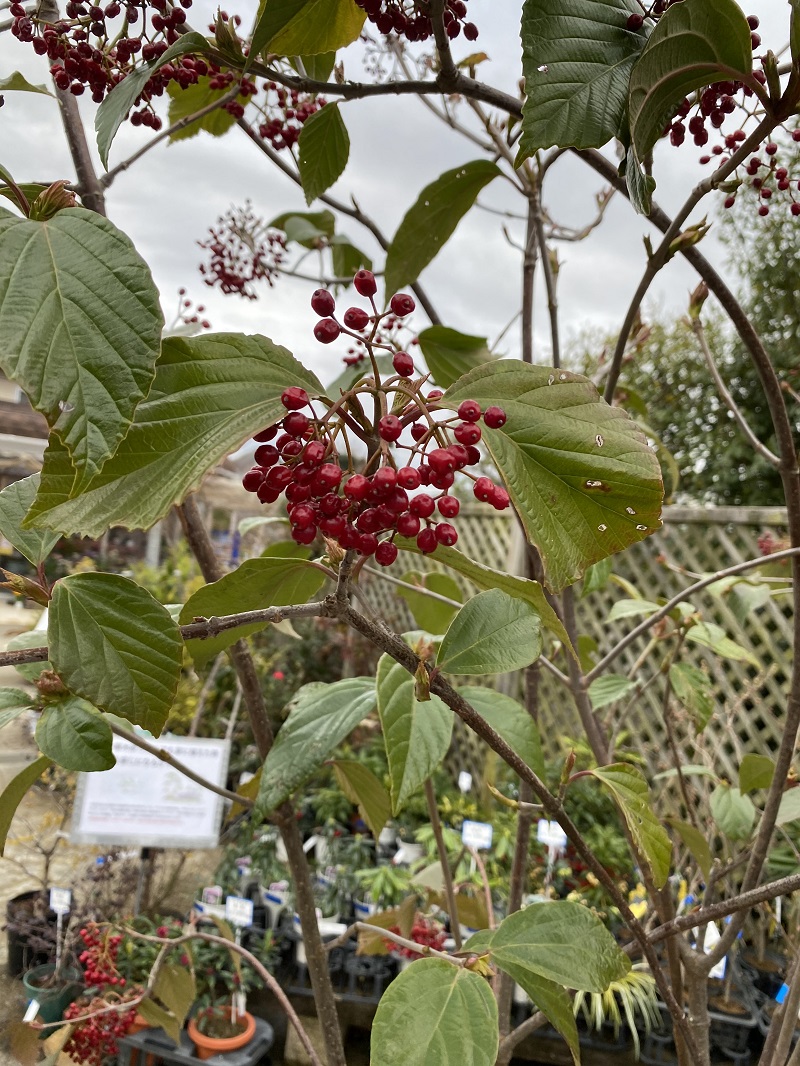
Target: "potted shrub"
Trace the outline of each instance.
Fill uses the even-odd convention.
[[[22,978],[23,985],[30,1000],[35,1000],[39,1003],[38,1019],[47,1024],[60,1021],[67,1007],[77,998],[83,987],[82,973],[76,966],[62,963],[58,966],[54,963],[46,963],[38,965],[27,971]]]

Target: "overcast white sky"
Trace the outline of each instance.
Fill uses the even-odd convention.
[[[310,333],[316,320],[307,303],[312,286],[286,277],[255,302],[220,295],[204,286],[196,269],[202,255],[195,242],[230,204],[252,199],[255,210],[269,218],[285,210],[307,210],[301,191],[275,169],[236,128],[219,141],[204,134],[172,146],[161,144],[116,181],[108,194],[108,214],[133,240],[152,268],[169,321],[181,286],[206,307],[214,329],[265,333],[329,380],[339,372],[343,345],[320,346]],[[424,185],[445,170],[480,155],[476,147],[437,121],[417,100],[403,97],[350,102],[342,109],[352,142],[349,166],[332,192],[343,200],[353,194],[390,236]],[[520,254],[506,242],[497,216],[474,209],[421,278],[444,323],[466,332],[495,338],[519,307]],[[603,226],[583,243],[562,245],[559,290],[563,330],[567,337],[588,329],[613,330],[621,321],[646,261],[641,236],[652,228],[620,198],[609,208]],[[0,161],[20,180],[52,180],[74,176],[53,99],[21,93],[7,93],[0,115]],[[516,0],[469,0],[470,17],[481,30],[475,46],[459,38],[453,50],[457,58],[480,49],[492,60],[479,68],[483,78],[512,92],[520,75],[519,4]],[[576,225],[590,220],[600,183],[582,163],[567,155],[554,167],[544,188],[547,207],[559,222]],[[697,162],[700,151],[688,142],[682,149],[659,148],[656,159],[657,199],[668,212],[677,207],[703,172]],[[651,293],[650,306],[681,312],[696,279],[678,259],[663,272]],[[748,0],[744,13],[761,17],[763,45],[780,51],[788,37],[789,4],[783,0]],[[19,68],[33,82],[47,82],[47,62],[5,33],[0,40],[0,78]],[[149,132],[124,126],[111,149],[112,167],[145,142]],[[521,207],[507,183],[495,182],[480,198],[486,205],[519,211]],[[539,360],[549,358],[546,307],[539,294],[535,323]],[[337,226],[367,252],[377,252],[370,235],[349,218]],[[346,76],[357,79],[364,76],[359,45],[343,53]],[[203,28],[216,4],[197,0],[188,15],[195,26]],[[508,355],[518,355],[519,331],[511,330],[501,346]],[[252,2],[229,6],[248,20],[257,6]],[[707,238],[703,249],[712,257],[720,255],[713,238]],[[91,137],[93,108],[90,103],[83,107]],[[420,312],[414,322],[421,330],[427,322]]]

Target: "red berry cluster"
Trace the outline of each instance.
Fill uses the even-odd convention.
[[[506,413],[493,405],[483,411],[475,400],[464,400],[455,416],[443,418],[437,404],[443,393],[435,389],[422,396],[423,377],[413,382],[414,361],[405,351],[393,351],[394,376],[382,381],[373,360],[379,323],[388,316],[404,317],[414,310],[414,300],[406,294],[393,295],[388,312],[380,315],[373,300],[378,286],[371,271],[360,270],[353,280],[357,292],[371,301],[372,315],[360,307],[349,307],[338,322],[333,294],[321,288],[311,296],[312,309],[320,316],[313,333],[324,344],[372,325],[366,345],[371,364],[369,375],[318,416],[307,393],[300,387],[285,388],[281,398],[287,413],[280,421],[256,435],[255,466],[244,475],[243,486],[265,503],[273,503],[285,494],[293,539],[300,544],[311,544],[319,534],[365,557],[374,555],[379,565],[390,566],[398,556],[395,536],[414,537],[420,552],[433,553],[438,545],[453,546],[459,537],[451,522],[460,512],[459,500],[449,492],[459,471],[474,481],[474,497],[501,510],[509,506],[509,493],[486,477],[475,476],[466,469],[480,463],[481,420],[493,430],[506,424]],[[363,472],[354,471],[351,457],[345,473],[336,452],[338,437],[351,433],[368,445],[371,455]],[[359,394],[372,395],[381,411],[375,424],[367,424]],[[397,397],[388,411],[387,396]],[[394,458],[397,452],[409,453],[401,459]]]
[[[95,923],[88,923],[86,927],[80,929],[79,934],[85,947],[79,956],[79,961],[84,968],[84,982],[87,986],[102,987],[109,985],[123,988],[127,982],[120,975],[116,965],[117,958],[122,936],[104,931]]]
[[[286,89],[274,82],[267,82],[264,86],[267,96],[267,100],[258,104],[261,114],[261,120],[258,126],[259,135],[277,150],[292,147],[297,143],[302,127],[307,120],[327,103],[325,98]]]
[[[728,209],[734,206],[738,192],[743,188],[754,192],[758,215],[763,217],[768,215],[775,196],[783,194],[783,198],[789,200],[789,209],[792,216],[796,217],[800,216],[800,182],[791,180],[787,167],[780,164],[778,157],[779,145],[774,142],[769,142],[762,148],[766,159],[756,155],[749,159],[745,168],[746,178],[734,184],[723,205]],[[792,136],[794,141],[800,141],[800,130],[795,130]]]
[[[107,997],[95,996],[87,1002],[85,996],[66,1007],[63,1017],[65,1022],[77,1023],[63,1049],[64,1053],[74,1062],[95,1066],[116,1058],[118,1051],[118,1039],[126,1034],[131,1027],[136,1015],[136,1007],[126,1007],[124,999],[119,999],[117,1010],[108,1010],[110,1003]],[[81,1022],[82,1017],[103,1010]]]
[[[434,920],[426,918],[418,914],[415,919],[409,939],[422,946],[436,950],[441,951],[446,940],[446,933],[443,926]],[[386,945],[393,953],[412,960],[420,957],[420,953],[391,941],[387,940]],[[388,931],[402,936],[399,926],[393,926]]]
[[[428,40],[433,33],[428,4],[419,0],[355,0],[356,4],[366,12],[368,20],[373,23],[381,34],[388,35],[393,33],[411,42]],[[447,0],[444,16],[444,25],[449,38],[454,39],[463,31],[464,37],[469,41],[476,40],[479,32],[474,23],[466,21],[467,7],[465,0]]]
[[[257,297],[252,283],[264,280],[271,286],[285,257],[286,241],[284,234],[270,228],[253,211],[248,200],[243,207],[233,207],[217,220],[217,225],[210,228],[210,237],[205,241],[198,242],[200,247],[210,251],[209,262],[200,265],[199,269],[207,286],[219,286],[223,293],[235,294],[254,301]]]
[[[205,306],[201,304],[194,306],[193,301],[185,295],[187,291],[185,287],[181,287],[178,291],[179,301],[172,328],[176,329],[182,326],[198,326],[203,329],[211,329],[211,323],[206,319],[200,317],[205,310]]]

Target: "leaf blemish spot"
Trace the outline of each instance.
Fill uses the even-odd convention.
[[[606,524],[601,524],[597,526],[599,532],[605,532],[608,528]]]
[[[602,447],[604,444],[604,439],[601,434],[597,434],[595,438],[595,442],[598,447]]]
[[[630,515],[635,515],[636,513],[635,508],[634,510],[631,506],[627,506],[626,508],[626,512]]]

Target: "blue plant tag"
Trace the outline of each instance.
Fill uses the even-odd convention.
[[[785,1001],[787,995],[789,990],[788,984],[784,983],[776,994],[775,999],[776,1003],[781,1004]]]

